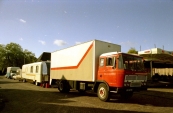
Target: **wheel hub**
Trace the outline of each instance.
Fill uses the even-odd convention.
[[[105,94],[105,89],[103,87],[99,89],[101,90],[99,91],[100,97],[104,98]]]

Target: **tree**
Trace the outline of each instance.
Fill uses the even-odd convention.
[[[138,50],[137,52],[135,48],[130,48],[128,52],[126,53],[134,54],[138,54]]]
[[[27,63],[31,63],[36,61],[37,59],[33,53],[27,50],[22,51],[24,50],[22,48],[19,44],[13,43],[9,43],[11,44],[4,45],[0,44],[0,66],[1,68],[12,67],[22,67],[23,64]]]

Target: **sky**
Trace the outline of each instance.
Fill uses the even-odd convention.
[[[0,0],[0,43],[5,45],[11,43],[11,42],[19,44],[23,49],[26,49],[34,53],[37,58],[44,52],[52,52],[66,48],[95,39],[121,45],[121,52],[127,52],[131,48],[135,48],[137,51],[150,49],[155,47],[163,49],[170,51],[173,51],[173,0]]]

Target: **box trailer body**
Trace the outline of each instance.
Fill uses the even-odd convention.
[[[7,67],[7,72],[5,76],[7,78],[12,78],[12,75],[13,77],[16,73],[17,69],[20,69],[20,67]]]
[[[50,70],[50,62],[36,62],[34,63],[26,64],[22,66],[22,78],[21,78],[23,81],[24,82],[27,80],[32,80],[35,84],[36,85],[40,85],[38,84],[45,82],[43,83],[48,82],[49,82]]]
[[[134,91],[142,90],[146,90],[147,74],[144,69],[143,58],[139,56],[120,52],[122,47],[119,45],[101,41],[97,40],[87,42],[71,47],[62,50],[56,51],[51,53],[51,65],[50,84],[55,80],[58,86],[59,92],[67,92],[71,89],[75,89],[82,92],[88,90],[92,90],[96,92],[100,100],[105,101],[109,100],[109,93],[112,92],[118,93],[124,98],[131,97]]]
[[[81,81],[90,81],[94,82],[96,78],[98,67],[98,65],[99,57],[102,53],[115,51],[120,52],[121,50],[121,46],[116,44],[112,44],[107,42],[97,41],[99,40],[94,40],[92,41],[91,41],[81,44],[65,49],[58,51],[52,52],[51,55],[51,72],[50,79],[63,79]]]

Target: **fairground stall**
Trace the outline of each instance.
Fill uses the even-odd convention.
[[[163,49],[157,48],[153,48],[151,49],[146,50],[142,51],[140,51],[139,50],[138,55],[143,57],[145,62],[145,67],[148,71],[148,80],[150,80],[154,77],[155,77],[160,80],[165,80],[163,81],[170,79],[168,80],[172,79],[173,81],[173,51],[167,51]]]

